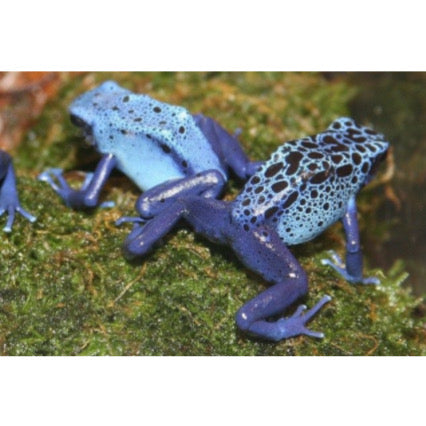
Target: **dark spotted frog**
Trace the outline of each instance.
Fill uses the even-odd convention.
[[[327,130],[316,135],[288,142],[278,148],[248,181],[234,201],[224,201],[194,197],[171,199],[150,206],[156,213],[156,217],[144,225],[136,223],[125,242],[125,251],[128,257],[142,256],[182,218],[191,224],[195,232],[203,235],[213,242],[229,245],[247,267],[273,285],[240,308],[236,315],[236,323],[240,329],[261,338],[277,341],[302,334],[319,338],[323,337],[323,333],[309,330],[305,325],[331,298],[325,295],[314,307],[307,311],[304,305],[299,306],[292,316],[275,319],[308,291],[307,274],[286,246],[302,243],[312,239],[338,220],[342,220],[346,237],[346,258],[344,262],[335,254],[324,262],[351,283],[378,284],[378,279],[374,277],[364,277],[357,218],[356,197],[361,188],[371,180],[380,162],[386,155],[388,145],[383,136],[368,128],[357,124],[352,119],[343,117],[334,121]]]

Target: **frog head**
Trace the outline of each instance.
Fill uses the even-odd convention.
[[[70,119],[73,124],[82,129],[87,141],[92,145],[96,145],[96,139],[93,137],[94,133],[94,127],[101,124],[107,117],[112,104],[118,96],[124,96],[131,92],[121,87],[115,81],[106,81],[95,88],[82,94],[73,101],[69,107]]]
[[[350,152],[352,157],[346,157],[351,159],[351,166],[345,167],[358,170],[361,186],[368,184],[374,176],[380,163],[386,156],[389,144],[385,139],[383,135],[366,126],[358,125],[352,118],[344,117],[340,117],[331,123],[328,130],[335,134],[340,141],[335,141],[336,146],[334,149],[337,151],[341,151],[342,146],[347,146],[345,155]]]
[[[380,164],[387,156],[389,146],[388,142],[383,141],[377,142],[377,140],[374,144],[375,149],[376,147],[376,152],[370,154],[370,167],[364,181],[364,185],[368,184],[373,178],[376,173],[378,168]]]

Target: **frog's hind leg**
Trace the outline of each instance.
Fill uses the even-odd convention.
[[[218,123],[214,120],[201,114],[192,115],[197,125],[209,141],[214,150],[222,161],[226,163],[235,174],[240,178],[245,180],[255,173],[262,163],[260,162],[251,162],[243,150],[236,136],[230,134]]]
[[[228,217],[228,209],[229,203],[223,202],[213,199],[207,199],[199,197],[187,197],[171,202],[169,201],[159,214],[150,220],[144,225],[135,224],[132,231],[125,240],[124,247],[124,252],[127,258],[139,257],[145,255],[157,241],[167,234],[175,225],[179,220],[183,218],[193,225],[195,230],[205,235],[211,239],[221,241],[221,236],[218,234],[214,239],[216,231],[220,230],[222,224]]]
[[[236,315],[237,326],[242,330],[263,338],[276,341],[302,334],[314,337],[323,337],[322,333],[312,331],[306,328],[306,324],[331,298],[325,295],[311,310],[304,313],[306,307],[301,305],[291,317],[280,319],[274,322],[267,319],[281,313],[307,292],[308,287],[306,274],[300,265],[280,239],[274,230],[264,227],[245,230],[231,220],[232,203],[198,197],[189,197],[173,202],[144,226],[136,225],[124,244],[128,257],[142,256],[181,219],[185,219],[194,229],[196,233],[202,235],[215,242],[230,245],[244,264],[273,285],[243,306]]]
[[[220,195],[226,183],[225,179],[219,171],[211,169],[195,175],[176,180],[163,183],[147,191],[140,196],[136,203],[136,208],[141,217],[146,219],[154,217],[166,208],[174,203],[178,199],[190,197],[217,198]]]
[[[170,231],[183,215],[185,208],[180,202],[175,202],[154,218],[147,222],[145,225],[135,224],[133,229],[124,242],[123,249],[126,258],[130,259],[143,256],[151,249],[153,245]]]
[[[305,305],[300,305],[292,316],[269,322],[268,318],[282,313],[299,298],[307,293],[308,287],[307,277],[302,267],[283,243],[274,230],[264,227],[260,227],[253,230],[243,231],[232,240],[232,247],[245,265],[268,281],[273,283],[273,286],[264,291],[244,305],[236,314],[236,321],[239,328],[256,336],[269,340],[277,341],[302,334],[322,339],[323,333],[312,331],[307,328],[306,324],[331,298],[325,295],[314,307],[307,311]]]

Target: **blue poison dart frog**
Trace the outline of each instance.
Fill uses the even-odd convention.
[[[11,232],[15,216],[15,212],[19,213],[31,222],[33,222],[37,219],[21,207],[18,197],[16,186],[16,179],[12,159],[10,155],[2,150],[0,150],[0,216],[6,213],[8,217],[6,224],[2,231]]]
[[[112,170],[117,168],[129,177],[144,193],[138,203],[141,208],[148,202],[169,197],[175,198],[180,195],[202,196],[208,198],[218,196],[228,179],[228,169],[232,170],[239,178],[246,179],[252,175],[260,165],[250,161],[242,150],[236,138],[223,129],[217,122],[200,114],[192,116],[185,108],[162,103],[144,94],[135,94],[112,81],[106,81],[94,89],[83,94],[74,100],[69,108],[71,121],[83,130],[86,138],[101,153],[102,157],[94,173],[88,173],[80,191],[70,188],[63,176],[61,169],[50,169],[40,174],[39,179],[48,182],[68,206],[78,209],[88,208],[97,206],[100,193]],[[113,203],[103,203],[104,207]]]
[[[245,265],[273,285],[240,308],[236,315],[236,323],[240,329],[261,338],[277,341],[301,334],[321,338],[323,333],[309,330],[305,324],[332,298],[325,296],[311,309],[307,311],[304,305],[299,306],[291,317],[276,318],[308,291],[307,275],[287,247],[311,240],[339,219],[343,222],[346,239],[346,259],[344,263],[334,252],[331,260],[324,258],[323,263],[330,266],[351,283],[378,284],[378,279],[374,277],[363,278],[362,255],[360,245],[355,198],[358,192],[373,176],[379,163],[386,155],[388,145],[383,136],[366,127],[357,125],[351,118],[339,118],[332,123],[327,130],[316,135],[288,142],[278,148],[247,182],[242,191],[233,201],[223,201],[193,196],[153,203],[151,207],[156,216],[144,225],[136,223],[126,240],[124,248],[126,255],[130,258],[143,255],[183,217],[196,231],[214,242],[229,245]]]

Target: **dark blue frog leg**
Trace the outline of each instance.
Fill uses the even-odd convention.
[[[185,209],[184,204],[178,201],[176,201],[163,210],[160,214],[155,217],[142,226],[139,224],[135,224],[132,231],[127,237],[124,243],[123,248],[124,254],[126,258],[131,259],[143,256],[151,249],[153,245],[171,230],[176,223],[183,216]]]
[[[38,179],[44,181],[48,182],[69,207],[77,209],[92,208],[97,206],[99,197],[102,189],[106,182],[111,172],[117,164],[115,157],[111,154],[107,154],[102,156],[93,174],[88,174],[85,182],[80,190],[75,190],[70,187],[63,176],[61,169],[50,169],[39,175]],[[54,177],[58,181],[58,185],[55,181]],[[104,203],[104,206],[111,205]]]
[[[313,337],[320,338],[324,337],[323,333],[310,330],[306,327],[306,323],[331,299],[328,295],[323,297],[314,307],[304,313],[306,306],[301,304],[292,316],[278,319],[277,321],[267,321],[269,317],[281,314],[298,299],[307,293],[308,287],[306,274],[301,266],[281,240],[274,230],[267,227],[260,227],[250,231],[240,230],[237,236],[231,239],[233,249],[246,266],[261,276],[273,285],[245,304],[236,314],[236,321],[239,328],[261,338],[277,341],[303,334]]]
[[[125,251],[128,257],[142,256],[182,218],[191,224],[196,232],[217,243],[230,244],[242,262],[252,270],[274,285],[243,306],[236,315],[237,324],[242,330],[263,338],[276,341],[302,334],[322,338],[323,334],[307,329],[305,324],[330,300],[330,296],[325,296],[310,310],[302,314],[306,307],[301,305],[291,317],[280,319],[274,322],[267,321],[267,318],[284,312],[290,305],[307,292],[307,277],[300,265],[279,238],[275,231],[262,227],[247,231],[241,229],[240,225],[232,223],[230,212],[231,204],[213,199],[208,199],[197,197],[189,197],[185,199],[180,199],[170,205],[144,226],[136,225],[125,243]]]
[[[372,277],[363,278],[363,264],[362,253],[360,245],[359,229],[358,224],[356,202],[355,198],[353,195],[348,202],[346,211],[342,221],[346,237],[346,265],[336,253],[332,252],[332,259],[323,259],[322,263],[330,266],[334,269],[344,278],[349,282],[353,283],[368,284],[379,284],[380,282],[378,278]]]
[[[136,208],[141,218],[123,217],[116,221],[116,225],[120,225],[125,222],[144,223],[146,219],[150,219],[180,198],[199,196],[206,198],[215,198],[219,196],[226,182],[224,178],[220,172],[212,169],[198,173],[196,175],[163,183],[152,188],[141,195],[136,202]]]
[[[16,186],[16,179],[11,156],[7,153],[0,150],[0,205],[0,217],[5,211],[8,215],[8,220],[3,230],[6,232],[11,232],[15,216],[15,212],[19,213],[32,223],[37,219],[22,208],[19,202]]]
[[[221,160],[225,162],[238,177],[245,180],[255,173],[262,163],[263,162],[251,162],[242,149],[238,140],[236,137],[230,134],[218,123],[212,119],[201,114],[193,115],[197,125],[211,144],[214,150]]]
[[[135,225],[132,231],[127,238],[124,244],[124,250],[128,258],[142,256],[147,253],[155,242],[168,233],[179,220],[183,218],[192,225],[195,231],[200,233],[212,241],[220,243],[226,243],[226,239],[222,231],[226,225],[225,222],[230,223],[229,203],[210,198],[206,199],[198,196],[190,196],[172,201],[168,199],[167,206],[153,218],[143,226]]]

